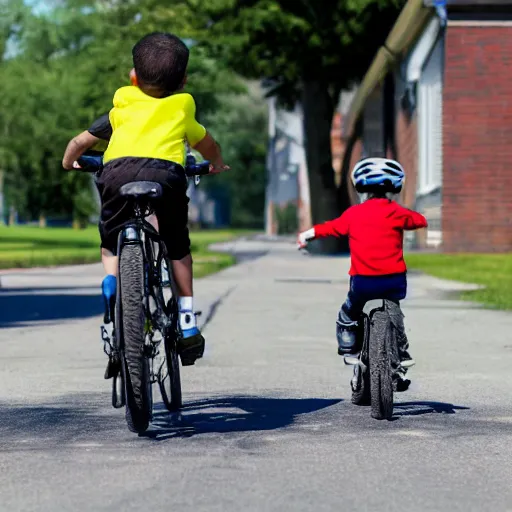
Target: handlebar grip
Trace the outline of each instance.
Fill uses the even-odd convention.
[[[103,163],[102,161],[102,157],[98,156],[94,156],[82,155],[77,161],[81,168],[80,170],[87,172],[95,172],[101,169]]]
[[[185,171],[186,175],[191,177],[192,176],[200,176],[209,174],[210,168],[210,164],[207,160],[202,162],[189,165],[186,166]]]

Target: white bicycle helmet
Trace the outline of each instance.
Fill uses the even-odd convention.
[[[381,191],[397,193],[401,191],[405,178],[405,174],[401,164],[394,160],[385,158],[367,158],[358,162],[355,166],[351,174],[351,179],[354,186],[358,192],[362,193],[376,191]]]

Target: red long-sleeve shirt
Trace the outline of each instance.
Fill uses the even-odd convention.
[[[386,199],[374,198],[349,208],[339,218],[314,226],[316,238],[348,235],[351,257],[351,264],[350,275],[382,275],[402,273],[407,270],[403,255],[403,230],[413,230],[427,227],[427,219],[419,213],[405,208],[393,201]]]

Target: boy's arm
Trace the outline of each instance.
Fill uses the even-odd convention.
[[[83,153],[97,145],[101,140],[105,141],[109,141],[112,135],[112,128],[109,117],[109,114],[105,114],[94,121],[90,128],[75,137],[69,142],[64,154],[62,162],[63,169],[70,170],[75,168],[75,162]]]
[[[348,235],[349,224],[348,221],[348,209],[339,218],[316,225],[312,228],[299,234],[298,241],[299,248],[305,248],[308,242],[316,238],[322,238],[332,236],[336,236],[336,237]]]
[[[187,140],[192,148],[196,150],[207,160],[211,163],[210,169],[210,173],[217,173],[230,169],[225,164],[223,160],[220,147],[208,131],[196,119],[196,107],[194,99],[191,95],[186,95],[184,107],[185,113],[185,128]]]
[[[404,217],[404,230],[415,230],[424,228],[428,227],[428,223],[426,218],[421,214],[415,211],[411,210],[404,209],[406,213]]]
[[[82,156],[84,152],[96,145],[101,139],[93,135],[89,131],[85,131],[72,139],[68,144],[63,157],[62,163],[63,169],[70,170],[74,168],[76,160]]]
[[[207,131],[203,139],[194,145],[193,148],[199,152],[203,157],[211,163],[210,173],[215,174],[229,169],[229,167],[225,165],[221,152],[220,146]]]

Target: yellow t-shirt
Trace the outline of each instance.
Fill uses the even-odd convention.
[[[206,129],[195,120],[196,107],[194,99],[190,94],[180,93],[164,98],[156,98],[146,95],[139,87],[127,86],[117,90],[114,96],[113,103],[114,107],[109,114],[110,123],[112,127],[112,135],[104,155],[104,162],[119,158],[130,157],[155,158],[175,162],[181,165],[185,165],[186,153],[185,141],[193,147],[205,137]]]

